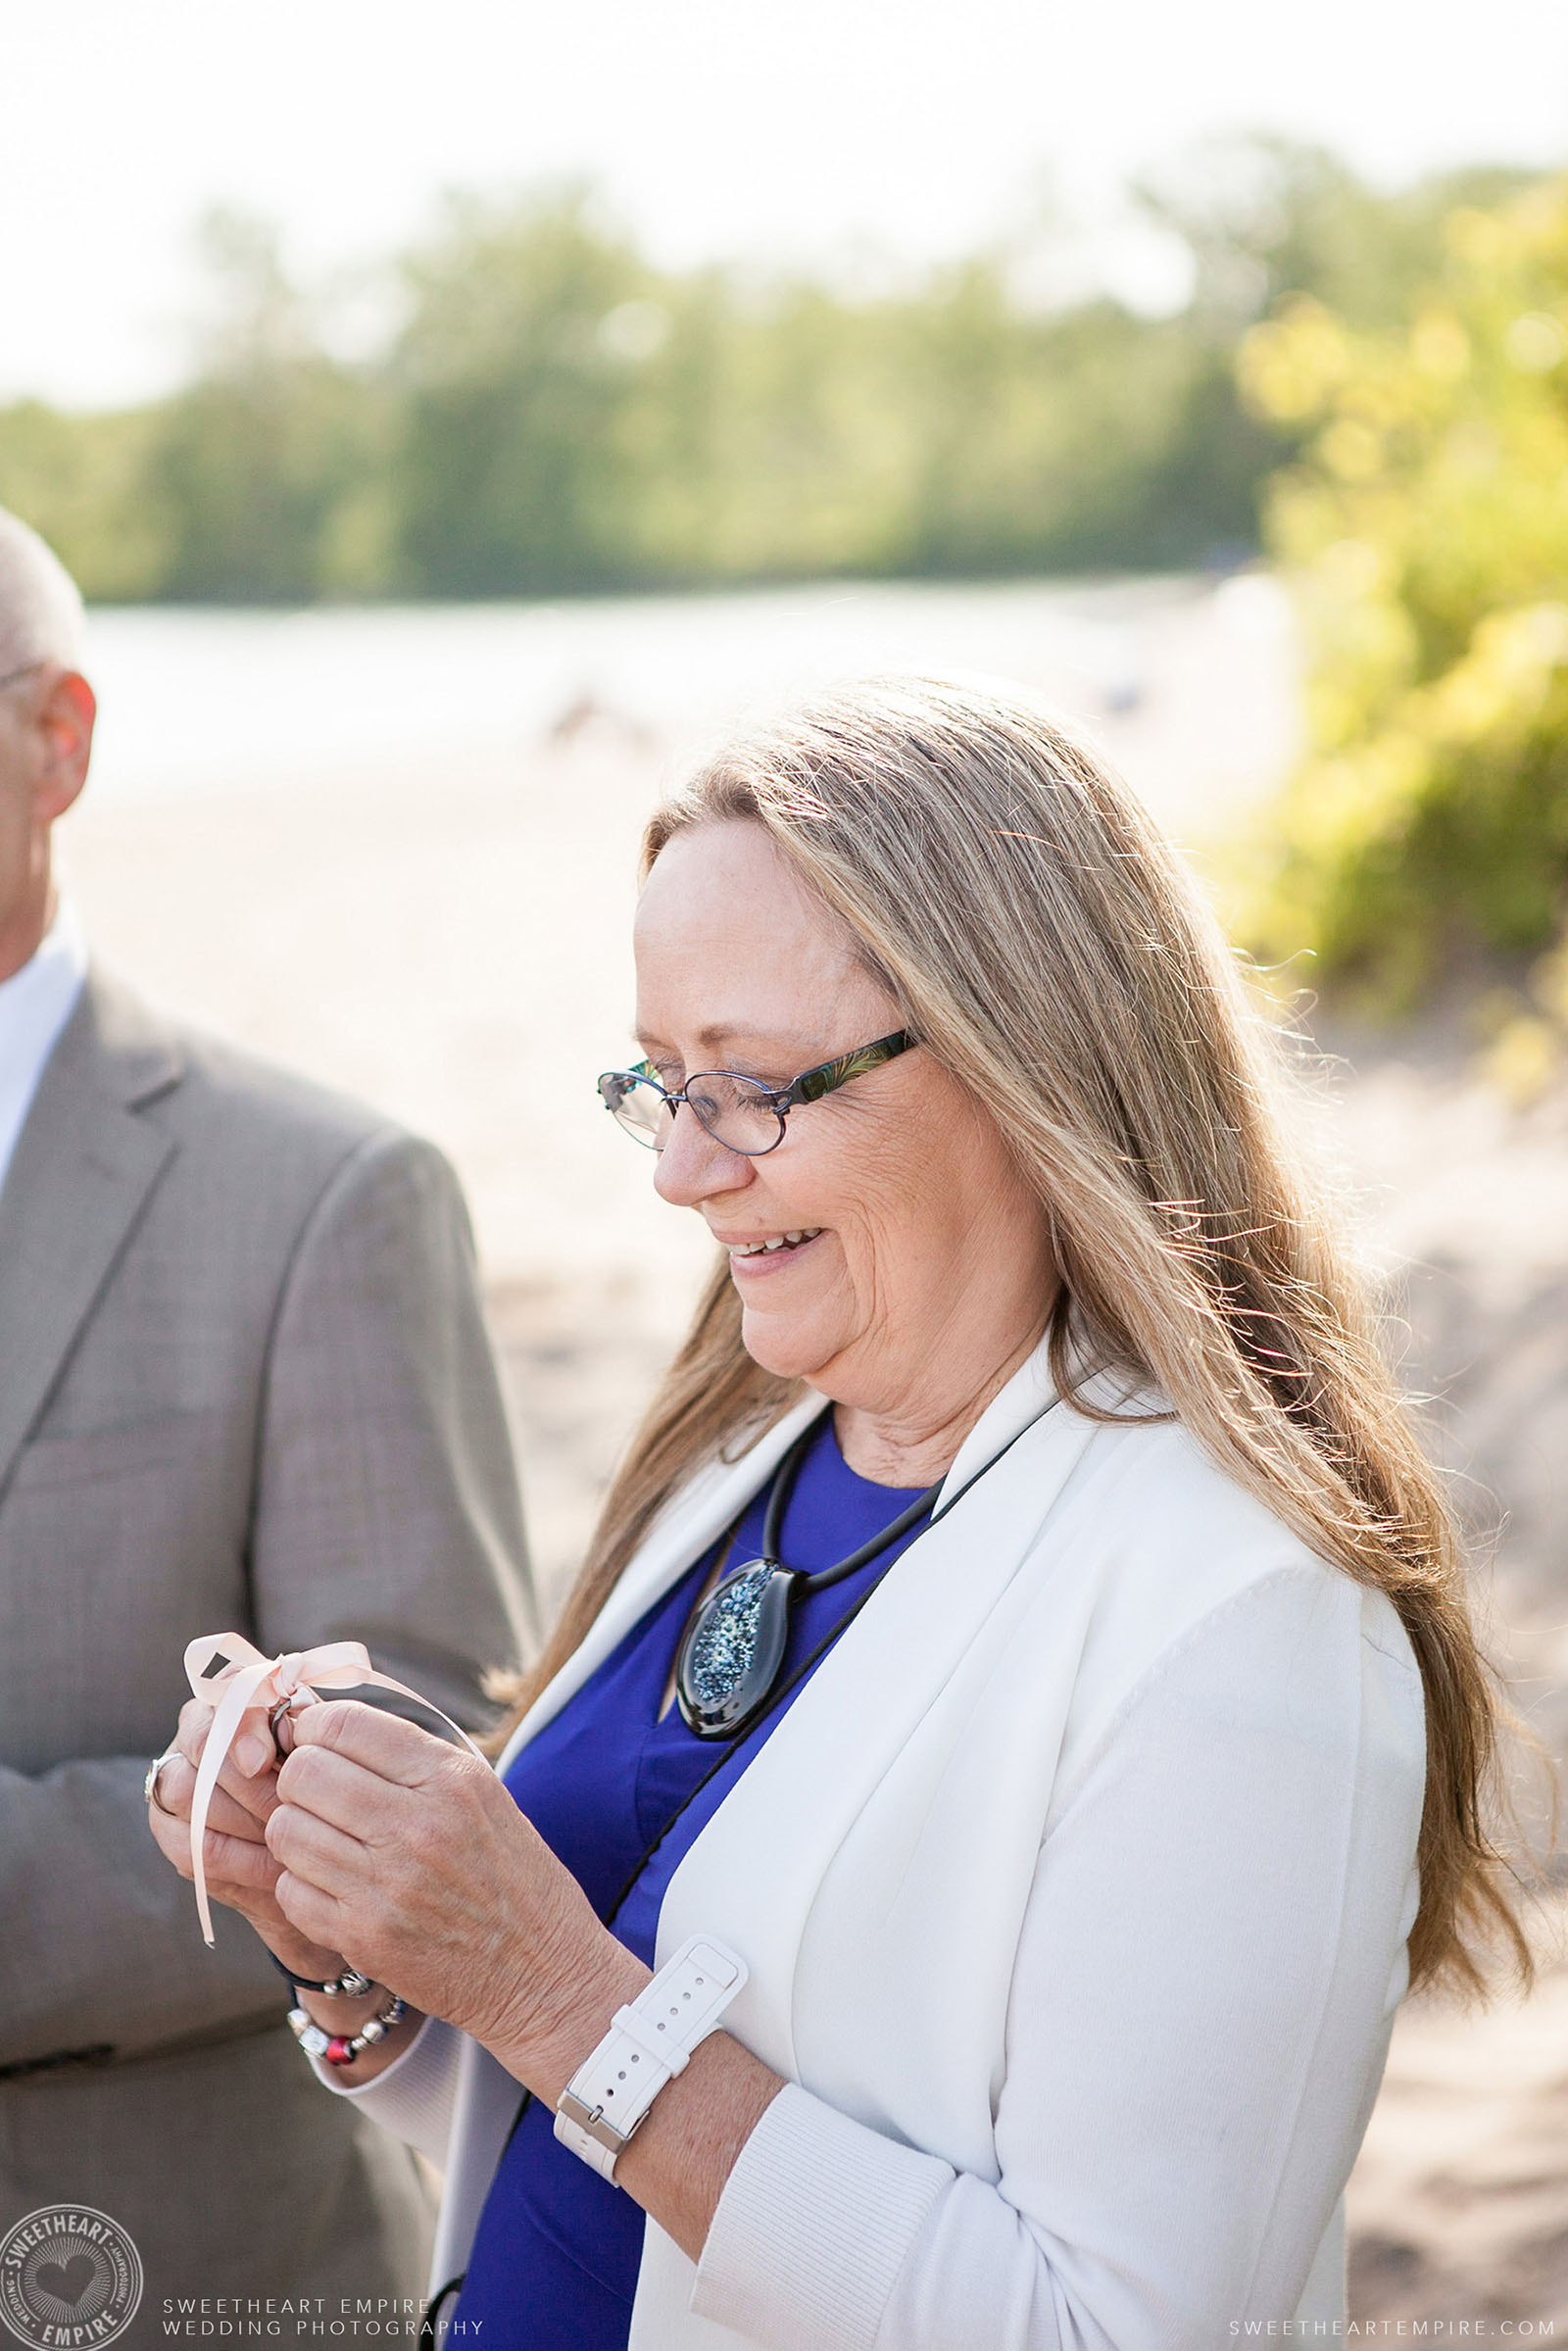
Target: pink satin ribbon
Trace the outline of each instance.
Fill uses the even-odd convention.
[[[204,1939],[209,1946],[215,1944],[203,1862],[206,1824],[212,1795],[223,1763],[248,1712],[260,1711],[265,1718],[285,1703],[292,1714],[335,1691],[368,1683],[401,1693],[441,1717],[475,1753],[479,1752],[468,1735],[417,1692],[372,1668],[366,1648],[359,1641],[339,1641],[269,1658],[238,1634],[229,1633],[193,1640],[184,1652],[185,1673],[196,1697],[217,1707],[198,1768],[190,1822],[193,1883]]]

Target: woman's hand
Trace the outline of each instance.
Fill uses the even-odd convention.
[[[274,1890],[281,1909],[303,1935],[342,1948],[352,1965],[479,2040],[521,2082],[550,2107],[609,2028],[615,2010],[641,1992],[651,1973],[603,1927],[580,1890],[484,1761],[398,1718],[348,1699],[309,1706],[294,1721],[295,1745],[277,1775],[278,1802],[266,1825],[269,1847],[283,1866]],[[734,2160],[783,2081],[728,2035],[716,2033],[705,2040],[682,2075],[663,2091],[617,2165],[617,2180],[696,2261]],[[369,2079],[371,2061],[346,2080]]]
[[[283,1918],[314,1945],[341,1949],[350,1965],[482,2041],[524,2084],[552,2102],[606,2030],[615,2007],[637,1994],[650,1973],[601,1925],[575,1882],[545,1845],[488,1764],[397,1717],[350,1700],[314,1704],[294,1719],[294,1748],[280,1768],[266,1831],[268,1850],[281,1869],[270,1889]]]
[[[277,1805],[276,1753],[264,1730],[248,1722],[224,1760],[211,1800],[204,1842],[204,1862],[210,1895],[247,1918],[275,1956],[309,1980],[330,1980],[342,1971],[342,1954],[302,1935],[280,1910],[274,1894],[280,1868],[266,1845],[266,1824]],[[186,1879],[192,1878],[190,1818],[199,1762],[216,1709],[193,1696],[181,1709],[174,1744],[178,1752],[161,1768],[148,1817],[153,1836],[169,1862]]]

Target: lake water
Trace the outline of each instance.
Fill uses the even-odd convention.
[[[1265,575],[1246,573],[1218,584],[1177,579],[953,587],[918,584],[832,585],[757,593],[509,606],[381,608],[279,612],[111,609],[92,618],[93,672],[103,706],[94,791],[115,799],[235,790],[384,761],[434,760],[538,740],[587,714],[677,755],[739,717],[830,679],[882,668],[962,668],[1013,677],[1047,693],[1096,729],[1157,801],[1200,807],[1272,777],[1293,739],[1291,622],[1281,593]]]
[[[651,1198],[648,1163],[606,1120],[593,1095],[593,1073],[625,1053],[631,996],[626,937],[637,831],[662,780],[729,725],[827,680],[886,667],[962,669],[1010,676],[1044,692],[1094,733],[1177,837],[1197,846],[1225,829],[1288,768],[1298,739],[1297,651],[1284,597],[1263,574],[1214,582],[1181,579],[982,586],[829,585],[747,594],[495,607],[256,612],[113,611],[93,614],[91,667],[103,712],[93,776],[80,809],[63,827],[66,866],[99,947],[179,1012],[381,1104],[443,1143],[465,1175],[488,1267],[503,1278],[612,1277],[645,1289],[689,1282],[701,1237]]]

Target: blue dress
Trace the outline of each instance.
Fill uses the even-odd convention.
[[[788,1709],[788,1701],[760,1721],[644,1860],[644,1856],[724,1749],[688,1732],[675,1706],[661,1720],[661,1703],[690,1612],[725,1543],[721,1542],[657,1601],[580,1690],[517,1755],[505,1777],[508,1789],[620,1940],[651,1967],[663,1893],[680,1860]],[[482,2212],[454,2320],[468,2323],[452,2339],[476,2340],[487,2351],[625,2351],[646,2223],[642,2207],[555,2140],[551,2111],[519,2090],[521,2114],[498,2166]],[[779,1547],[784,1565],[813,1572],[849,1555],[906,1509],[919,1491],[883,1488],[856,1475],[843,1460],[828,1411],[816,1428],[788,1502]],[[861,1570],[796,1603],[781,1680],[786,1680],[851,1613],[925,1523],[923,1519]],[[760,1554],[766,1485],[742,1518],[724,1563],[730,1571]]]

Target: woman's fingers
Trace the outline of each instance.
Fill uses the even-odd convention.
[[[304,1934],[280,1907],[276,1891],[283,1873],[267,1844],[265,1826],[219,1789],[215,1790],[203,1844],[204,1871],[211,1899],[246,1917],[284,1964],[300,1968],[301,1980],[325,1981],[340,1974],[345,1963],[338,1940],[331,1934]],[[163,1767],[159,1781],[160,1803],[148,1806],[149,1823],[155,1841],[176,1872],[188,1881],[193,1877],[189,1811],[196,1771],[182,1754]],[[312,1890],[306,1904],[313,1919],[324,1924],[333,1909],[327,1898]],[[192,1743],[199,1741],[202,1727],[198,1725]]]
[[[299,1805],[284,1802],[274,1810],[267,1826],[267,1846],[271,1858],[291,1875],[332,1893],[341,1893],[361,1886],[372,1861],[366,1845],[348,1832]]]
[[[158,1774],[153,1811],[162,1810],[187,1825],[192,1813],[197,1769],[180,1754],[163,1764]],[[258,1843],[265,1841],[265,1820],[229,1794],[220,1783],[213,1792],[208,1814],[208,1829]]]
[[[277,1773],[278,1802],[299,1807],[401,1864],[415,1858],[452,1857],[443,1850],[490,1807],[510,1819],[515,1810],[504,1793],[498,1798],[494,1773],[483,1760],[404,1721],[350,1700],[307,1708],[298,1721],[298,1742]]]
[[[166,1814],[155,1805],[149,1805],[148,1810],[149,1825],[155,1841],[165,1856],[181,1875],[188,1878],[192,1875],[190,1841],[188,1823]]]
[[[286,1870],[278,1875],[273,1894],[282,1917],[300,1935],[316,1944],[342,1951],[348,1966],[360,1966],[360,1959],[346,1946],[345,1935],[353,1928],[349,1912],[338,1898],[314,1884]]]
[[[245,1839],[209,1836],[204,1841],[204,1864],[210,1891],[217,1899],[232,1902],[236,1892],[249,1895],[271,1890],[278,1871],[274,1859],[265,1846]]]
[[[220,1769],[217,1786],[259,1821],[265,1821],[276,1802],[275,1778],[276,1750],[266,1728],[266,1717],[258,1710],[247,1714]],[[181,1709],[174,1744],[195,1772],[204,1751],[216,1710],[205,1702],[192,1697]]]
[[[458,1751],[447,1741],[397,1716],[353,1699],[325,1700],[304,1709],[293,1723],[294,1754],[320,1747],[358,1764],[386,1781],[409,1788],[422,1787]]]
[[[192,1765],[198,1764],[214,1718],[215,1709],[204,1701],[193,1697],[184,1703],[178,1716],[174,1744]]]
[[[339,1752],[319,1745],[301,1745],[287,1757],[277,1776],[276,1790],[280,1806],[296,1806],[369,1845],[397,1837],[399,1826],[420,1802],[420,1794]]]
[[[278,1867],[264,1840],[218,1832],[209,1827],[203,1846],[204,1869],[212,1895],[218,1900],[230,1900],[225,1888],[239,1889],[249,1895],[270,1888]],[[181,1876],[190,1879],[193,1875],[189,1820],[170,1816],[151,1805],[148,1817],[153,1837],[165,1856]]]

